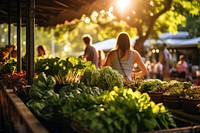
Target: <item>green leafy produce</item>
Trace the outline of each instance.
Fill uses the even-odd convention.
[[[14,73],[16,70],[17,63],[16,59],[11,59],[9,60],[5,63],[4,64],[1,68],[0,66],[0,75],[6,74],[9,73]]]
[[[54,67],[50,65],[47,70],[50,71],[54,71],[55,74],[49,74],[54,76],[57,83],[58,84],[66,84],[70,83],[79,82],[80,78],[81,77],[83,72],[84,72],[86,68],[91,67],[91,69],[95,65],[89,62],[84,61],[81,59],[79,58],[69,57],[65,60],[60,60],[56,62],[54,62],[54,66],[57,66],[57,68],[52,68]],[[61,70],[60,68],[61,66]]]
[[[63,70],[63,71],[67,69],[67,67],[72,65],[71,62],[68,62],[57,57],[55,58],[40,58],[35,60],[35,72],[38,73],[45,72],[45,74],[50,75],[52,76],[57,74],[59,70]]]
[[[184,89],[183,94],[181,97],[187,99],[200,99],[200,86],[191,86],[190,88],[186,89]]]
[[[164,95],[179,96],[179,97],[183,95],[183,91],[186,89],[190,88],[192,86],[191,82],[182,82],[174,80],[170,80],[172,81],[169,81],[166,88],[167,88],[164,94]]]
[[[80,81],[84,83],[85,85],[90,86],[98,86],[99,83],[100,73],[98,69],[90,68],[88,68],[88,70],[87,68],[82,76]]]
[[[78,84],[72,84],[62,88],[59,92],[60,96],[62,98],[61,102],[63,106],[61,107],[62,109],[63,114],[68,117],[73,117],[74,112],[79,109],[83,108],[87,108],[91,106],[92,105],[98,104],[99,101],[97,100],[100,95],[104,92],[97,87],[90,87],[86,86],[82,83]]]
[[[109,66],[107,66],[100,69],[96,69],[90,68],[86,69],[80,81],[84,83],[85,85],[90,86],[96,86],[104,90],[112,90],[114,86],[122,87],[123,85],[123,76]]]
[[[36,114],[42,117],[47,119],[51,119],[56,118],[57,115],[60,107],[60,95],[54,92],[54,87],[56,83],[53,77],[49,75],[48,76],[43,72],[39,74],[38,75],[38,76],[34,78],[33,83],[31,86],[29,93],[29,94],[31,98],[27,103],[27,106]]]
[[[137,79],[129,80],[124,82],[124,87],[126,88],[130,88],[134,91],[136,91],[140,85],[144,80],[139,78],[135,78]]]
[[[146,79],[148,80],[144,80],[143,83],[142,81],[137,90],[141,91],[142,92],[149,92],[147,91],[156,92],[154,91],[159,92],[163,92],[165,91],[167,87],[167,83],[166,81],[162,81],[158,79]]]
[[[112,90],[114,86],[122,87],[123,85],[123,77],[122,75],[118,73],[119,72],[113,69],[109,66],[105,66],[107,67],[102,67],[104,68],[100,69],[99,73],[100,71],[100,77],[98,83],[98,87],[104,90]]]
[[[150,100],[150,98],[146,92],[142,94],[138,91],[133,92],[132,89],[127,89],[115,87],[111,92],[100,96],[98,104],[90,104],[90,106],[86,108],[83,107],[75,110],[73,110],[72,117],[82,125],[83,127],[88,129],[95,133],[102,133],[100,132],[109,133],[113,132],[118,133],[129,133],[127,132],[134,133],[141,132],[152,131],[169,128],[176,127],[176,125],[173,119],[171,114],[166,110],[162,103],[156,104]]]
[[[113,72],[111,68],[108,67],[102,70],[98,70],[100,74],[98,85],[107,83],[103,88],[96,86],[87,86],[82,82],[73,84],[69,84],[63,87],[56,94],[52,87],[55,86],[55,81],[53,77],[44,73],[40,73],[38,77],[34,78],[33,83],[30,90],[30,95],[32,99],[26,105],[37,115],[46,119],[56,121],[60,118],[70,119],[75,121],[79,123],[82,127],[87,129],[95,133],[109,133],[113,132],[118,133],[125,133],[129,132],[132,133],[152,131],[171,128],[176,127],[176,125],[171,114],[165,108],[162,103],[156,104],[151,100],[147,93],[142,93],[138,91],[134,91],[131,89],[123,87],[117,87],[117,85],[122,86],[122,76],[118,73]],[[91,69],[85,69],[86,72]],[[111,89],[112,85],[114,87]]]

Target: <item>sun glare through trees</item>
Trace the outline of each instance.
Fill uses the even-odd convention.
[[[130,0],[117,0],[117,4],[116,2],[118,8],[119,8],[120,11],[125,11],[128,6],[129,6],[130,2]]]

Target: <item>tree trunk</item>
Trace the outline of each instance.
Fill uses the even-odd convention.
[[[142,56],[144,56],[145,52],[144,49],[144,45],[145,39],[144,38],[140,38],[136,40],[134,47],[134,49],[138,51],[141,55]]]

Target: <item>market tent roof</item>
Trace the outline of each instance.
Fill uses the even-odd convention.
[[[110,50],[114,48],[117,40],[114,38],[110,38],[112,39],[108,39],[97,43],[92,44],[99,50],[101,50],[105,51]],[[132,47],[134,45],[135,41],[136,40],[132,39],[131,40]]]
[[[176,48],[187,47],[197,47],[200,43],[200,37],[190,38],[189,37],[189,33],[185,31],[180,31],[176,33],[164,33],[160,35],[159,34],[159,39],[163,41],[165,43],[172,47]]]
[[[180,47],[178,48],[185,47],[197,47],[198,45],[199,43],[200,45],[200,37],[196,37],[198,38],[183,39],[168,39],[164,40],[165,43],[172,47],[178,47],[176,48]]]
[[[94,47],[95,45],[96,49],[101,50],[105,50],[103,51],[109,50],[115,47],[116,41],[116,39],[114,38],[110,38],[112,39],[109,39],[99,42],[93,44]]]
[[[108,1],[106,0],[35,0],[35,23],[39,26],[46,26],[44,27],[50,26],[54,26],[57,24],[63,23],[67,20],[68,21],[70,21],[77,18],[78,19],[84,14],[88,15],[92,13],[93,10],[99,11],[103,9],[108,9],[109,7],[109,3],[112,3],[112,0]],[[25,22],[27,14],[26,8],[27,6],[27,2],[30,0],[0,0],[0,23],[8,23],[8,18],[10,15],[11,19],[11,23],[16,23],[18,16],[18,12],[17,10],[19,6],[19,2],[20,2],[21,10],[22,22],[26,23]]]
[[[185,31],[180,31],[176,33],[169,33],[169,32],[161,34],[160,36],[159,34],[159,38],[162,40],[171,39],[183,39],[189,37],[189,33]]]
[[[116,39],[114,38],[110,38],[112,39],[109,39],[99,42],[93,44],[98,50],[102,50],[105,51],[110,50],[114,48],[116,43]],[[148,47],[152,40],[149,40],[149,39],[145,41],[144,46],[147,46]],[[133,47],[135,43],[135,39],[131,39],[131,43]]]

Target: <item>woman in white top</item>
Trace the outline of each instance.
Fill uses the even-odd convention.
[[[130,39],[129,35],[125,32],[121,32],[117,37],[116,48],[110,51],[108,55],[104,66],[110,66],[114,69],[116,70],[125,77],[125,80],[132,80],[132,77],[137,78],[141,78],[147,75],[148,72],[143,62],[139,53],[131,48]],[[132,73],[134,72],[132,72],[135,63],[136,63],[140,70],[140,71]]]

